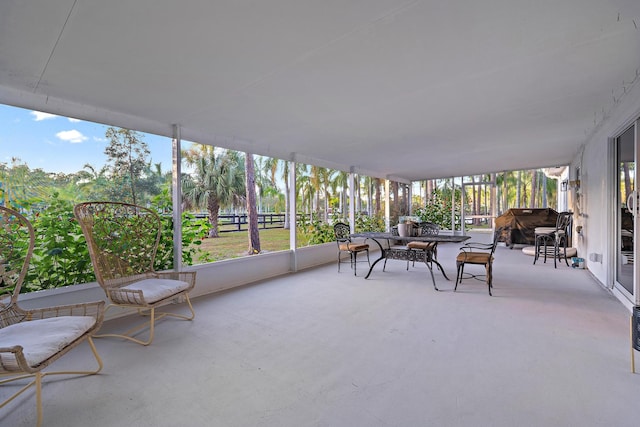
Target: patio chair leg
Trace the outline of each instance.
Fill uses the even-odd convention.
[[[353,252],[353,262],[354,276],[357,275],[357,252]]]
[[[42,410],[42,373],[38,371],[35,375],[36,396],[37,416],[37,422],[36,426],[39,427],[41,426],[43,417]]]
[[[125,339],[142,345],[147,347],[154,339],[155,321],[159,320],[165,317],[173,317],[185,320],[193,320],[195,317],[195,313],[188,294],[184,294],[186,304],[191,314],[189,315],[185,315],[169,312],[162,312],[156,315],[155,307],[148,308],[148,314],[142,312],[138,310],[139,314],[150,317],[148,321],[134,327],[121,334],[111,333],[94,335],[95,338],[110,337],[115,337]],[[148,326],[149,328],[149,335],[146,341],[141,340],[134,337],[135,333]],[[114,305],[110,304],[105,310],[105,312]]]
[[[454,293],[457,289],[458,283],[461,282],[463,273],[464,265],[463,263],[458,263],[457,268],[456,285],[455,283],[454,289]]]

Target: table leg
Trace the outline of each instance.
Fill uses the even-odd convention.
[[[368,279],[374,268],[377,263],[382,260],[385,259],[385,250],[382,245],[379,241],[375,239],[370,239],[372,240],[379,246],[380,250],[380,257],[374,261],[371,265],[369,270],[366,276],[365,275],[365,279]]]
[[[433,261],[437,266],[446,280],[450,281],[450,280],[446,274],[442,266],[438,261],[434,259]]]

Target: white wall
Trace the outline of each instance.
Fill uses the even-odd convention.
[[[283,251],[227,260],[186,268],[189,271],[197,271],[196,285],[190,296],[194,298],[257,282],[261,280],[286,274],[293,274],[297,271],[336,262],[337,251],[336,242],[299,248],[295,251]],[[25,308],[34,308],[77,303],[100,300],[107,301],[104,292],[96,282],[24,294],[20,296],[19,304]],[[128,313],[122,310],[110,310],[104,318],[109,319],[121,316]]]
[[[255,256],[232,259],[186,268],[189,271],[197,271],[196,286],[190,294],[192,298],[225,290],[281,275],[292,273],[292,265],[293,251],[280,251]],[[94,283],[84,284],[62,288],[29,293],[20,296],[20,305],[27,308],[69,304],[106,299],[103,291],[98,284]],[[297,255],[298,270],[309,268],[327,263],[336,260],[336,243],[301,248],[296,251]],[[105,318],[114,318],[126,313],[122,311],[110,310]]]
[[[601,283],[608,287],[612,287],[615,271],[614,257],[615,241],[615,208],[616,204],[615,167],[611,138],[616,137],[640,116],[640,84],[637,82],[616,105],[607,114],[608,118],[598,125],[596,132],[586,141],[582,153],[578,154],[571,165],[571,180],[575,179],[575,167],[581,167],[581,202],[579,206],[573,205],[576,215],[574,226],[583,225],[582,236],[575,235],[574,244],[577,248],[579,256],[584,257],[586,266]],[[593,254],[601,255],[601,262],[588,259]],[[575,191],[572,196],[575,202]]]

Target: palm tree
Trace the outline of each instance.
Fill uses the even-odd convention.
[[[76,183],[85,200],[102,200],[107,198],[108,191],[107,189],[112,183],[108,176],[108,170],[106,166],[104,166],[99,170],[89,164],[85,164],[83,170],[76,173]]]
[[[282,170],[282,177],[285,187],[284,191],[285,201],[285,209],[284,229],[290,229],[289,210],[290,203],[289,186],[289,162],[283,160],[272,158],[265,158],[265,160],[262,164],[262,171],[266,174],[274,189],[278,190],[276,177],[278,170]]]
[[[249,244],[248,253],[251,255],[261,253],[257,206],[256,199],[256,189],[255,168],[253,154],[247,152],[245,154],[246,196],[248,220],[248,232]]]
[[[245,188],[243,160],[241,155],[235,151],[225,150],[217,150],[215,147],[195,144],[182,154],[187,165],[191,166],[194,170],[192,174],[183,174],[182,187],[183,197],[188,206],[206,208],[211,226],[208,237],[219,237],[218,230],[218,216],[220,208],[236,207],[241,206],[245,196]]]
[[[324,221],[328,223],[328,215],[330,204],[330,199],[331,193],[330,191],[332,179],[335,172],[334,170],[326,168],[319,168],[318,172],[321,188],[324,195],[324,204],[323,208],[324,216]]]

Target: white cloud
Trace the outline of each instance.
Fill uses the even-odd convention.
[[[69,130],[67,131],[62,131],[57,133],[56,135],[59,139],[73,143],[81,143],[89,139],[80,132],[76,130]]]
[[[78,122],[82,121],[80,119],[72,118],[69,117],[68,120],[71,122],[76,123],[74,122]]]
[[[48,119],[50,119],[58,117],[58,116],[53,114],[36,111],[31,111],[31,113],[30,114],[34,116],[34,120],[36,121],[40,121]]]

